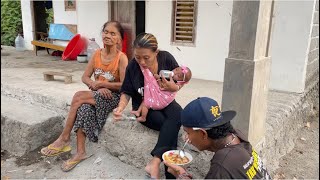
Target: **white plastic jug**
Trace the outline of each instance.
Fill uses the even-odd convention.
[[[89,38],[89,41],[87,49],[87,60],[90,61],[92,57],[92,56],[96,50],[100,48],[100,46],[95,42],[95,38],[91,38],[90,40]]]
[[[17,51],[24,51],[25,49],[25,42],[23,38],[19,33],[18,35],[15,39],[15,47]]]

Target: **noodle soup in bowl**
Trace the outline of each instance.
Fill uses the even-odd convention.
[[[165,161],[171,164],[180,165],[178,166],[183,166],[189,164],[193,159],[191,154],[185,151],[184,150],[185,154],[185,157],[183,158],[181,158],[179,154],[179,150],[171,150],[169,151],[168,151],[164,153],[163,152],[162,159]]]

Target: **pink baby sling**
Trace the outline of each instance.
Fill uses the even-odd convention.
[[[150,108],[154,110],[160,110],[164,108],[170,104],[175,98],[176,92],[173,92],[160,90],[160,87],[157,81],[153,75],[148,68],[144,69],[144,68],[140,66],[142,72],[144,76],[144,103],[147,108]]]

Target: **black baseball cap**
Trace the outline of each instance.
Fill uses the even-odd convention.
[[[206,97],[200,97],[192,101],[182,110],[181,115],[181,122],[184,127],[201,128],[211,128],[219,126],[224,124],[228,122],[234,118],[237,112],[233,111],[227,111],[221,112],[219,104],[213,99]]]

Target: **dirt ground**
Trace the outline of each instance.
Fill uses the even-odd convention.
[[[277,179],[319,179],[319,115],[311,117],[298,132],[297,139],[294,149],[280,160],[280,168],[276,170],[276,175],[272,178]]]
[[[35,56],[32,51],[30,51],[16,52],[14,48],[5,46],[1,52],[1,68],[26,68],[24,67],[33,68],[51,68],[64,70],[66,72],[80,71],[84,71],[85,67],[86,67],[87,63],[80,63],[76,61],[63,61],[62,62],[61,57],[53,56],[49,56],[46,52],[45,50],[41,50],[38,52],[38,56]],[[16,59],[13,62],[12,59]]]
[[[70,172],[63,172],[60,168],[63,162],[71,157],[71,154],[74,154],[76,150],[74,148],[71,153],[67,153],[54,157],[45,157],[40,154],[40,148],[33,151],[21,157],[17,157],[5,151],[1,151],[1,180],[8,179],[126,179],[130,178],[137,179],[143,179],[145,175],[144,170],[133,167],[122,162],[117,158],[107,153],[106,150],[96,143],[87,142],[87,153],[94,155],[82,162]],[[75,141],[72,142],[72,147],[75,147]]]

